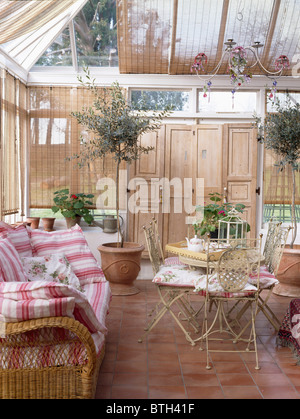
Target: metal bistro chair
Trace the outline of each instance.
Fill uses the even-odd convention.
[[[189,296],[194,290],[194,284],[200,275],[200,271],[190,269],[187,265],[181,264],[173,264],[177,261],[172,260],[171,264],[167,264],[169,260],[164,260],[159,236],[154,221],[148,227],[143,226],[145,237],[154,274],[153,282],[157,289],[160,300],[150,315],[154,317],[145,329],[145,332],[139,340],[141,343],[144,338],[156,325],[166,313],[170,313],[173,318],[184,334],[187,340],[194,346],[195,342],[185,324],[192,326],[195,333],[199,333],[200,325],[196,318],[200,310],[195,311],[190,302]],[[178,306],[180,311],[177,314],[172,307]]]
[[[277,332],[281,325],[281,321],[276,316],[268,304],[268,301],[272,293],[274,286],[279,283],[276,278],[283,252],[291,227],[283,227],[281,223],[277,223],[275,228],[271,227],[272,235],[267,235],[266,244],[268,246],[268,250],[265,254],[265,258],[264,262],[260,267],[260,271],[259,273],[260,279],[258,307],[258,312],[262,312],[275,329]],[[255,283],[257,279],[257,272],[250,273],[250,283]],[[237,320],[239,320],[247,307],[243,307],[236,317]],[[267,240],[271,241],[267,244]]]
[[[255,368],[259,370],[255,325],[255,320],[257,312],[259,289],[259,274],[257,276],[257,281],[255,285],[248,283],[250,273],[254,268],[259,273],[261,256],[261,237],[256,240],[248,240],[241,245],[236,245],[229,249],[224,251],[217,262],[208,255],[206,280],[201,279],[196,286],[196,292],[202,296],[205,295],[205,304],[202,336],[200,340],[202,345],[204,339],[206,343],[207,361],[206,369],[211,369],[209,362],[209,354],[212,352],[255,352],[256,364]],[[240,302],[247,303],[247,310],[251,312],[250,328],[249,335],[244,333],[240,333],[240,328],[237,329],[236,323],[232,324],[232,320],[228,317],[228,305]],[[216,311],[210,314],[209,307],[213,301],[216,307]],[[222,345],[215,346],[211,347],[211,341],[223,341]],[[225,341],[230,342],[230,346],[234,344],[234,349],[223,344]],[[242,343],[243,348],[239,348]]]

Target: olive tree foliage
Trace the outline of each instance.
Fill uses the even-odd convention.
[[[260,118],[256,117],[256,124],[262,132],[263,137],[262,138],[266,148],[274,151],[278,157],[276,165],[281,172],[289,165],[292,169],[292,214],[293,232],[290,247],[293,248],[297,233],[297,222],[295,210],[296,188],[296,173],[299,173],[300,163],[300,103],[292,103],[291,98],[287,95],[286,104],[281,104],[278,100],[275,104],[275,113],[268,112],[263,123]]]
[[[83,108],[80,112],[72,112],[71,115],[76,118],[77,122],[85,128],[88,132],[92,134],[87,140],[81,137],[81,144],[80,153],[68,158],[77,160],[79,168],[97,159],[102,159],[111,154],[116,162],[116,204],[117,218],[119,221],[119,173],[120,165],[123,161],[130,164],[132,162],[139,159],[142,154],[147,154],[155,148],[151,146],[143,146],[139,140],[141,135],[150,132],[158,130],[161,126],[163,119],[169,115],[171,111],[171,107],[166,107],[165,109],[151,112],[145,110],[141,100],[140,110],[133,110],[126,97],[126,92],[116,81],[109,88],[99,88],[91,76],[89,69],[85,66],[84,71],[84,78],[79,76],[79,81],[83,87],[89,89],[93,96],[93,102],[92,106]]]

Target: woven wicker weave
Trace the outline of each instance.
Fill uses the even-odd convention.
[[[94,398],[96,387],[100,366],[104,356],[105,348],[97,356],[94,342],[87,328],[79,322],[71,318],[65,317],[51,317],[15,323],[6,323],[5,338],[0,339],[1,358],[0,369],[0,399],[51,399]],[[82,361],[77,363],[70,359],[70,355],[66,349],[66,345],[74,345],[74,350]],[[45,360],[41,359],[41,347],[45,348],[45,357],[49,352],[50,348],[55,349],[51,352],[52,356],[48,366],[38,367],[38,365],[45,365]],[[34,354],[37,347],[40,349],[38,358]],[[24,353],[31,354],[24,361]],[[54,342],[49,340],[55,336]],[[23,363],[24,367],[18,367]],[[6,352],[10,356],[5,356]]]

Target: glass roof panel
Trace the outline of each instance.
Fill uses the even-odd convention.
[[[71,49],[69,27],[67,27],[56,39],[53,43],[45,52],[35,64],[37,66],[72,66],[72,54]]]
[[[86,65],[90,66],[113,67],[118,67],[117,38],[116,7],[116,1],[106,0],[101,1],[90,0],[77,15],[74,20],[77,55],[78,55],[78,66]]]

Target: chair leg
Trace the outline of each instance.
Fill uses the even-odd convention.
[[[195,341],[191,338],[190,333],[184,327],[176,314],[172,311],[171,306],[175,303],[181,304],[181,307],[185,307],[185,302],[184,304],[182,300],[186,295],[189,290],[178,290],[174,291],[173,289],[168,290],[167,287],[162,287],[162,290],[159,286],[157,287],[161,302],[162,307],[151,322],[148,325],[145,330],[145,332],[138,341],[140,344],[144,338],[156,325],[168,311],[174,319],[177,324],[183,332],[185,336],[189,343],[193,346],[195,345]],[[189,318],[190,314],[189,313],[187,318],[192,326],[198,331],[198,330]],[[192,320],[196,320],[193,318],[192,316]]]

